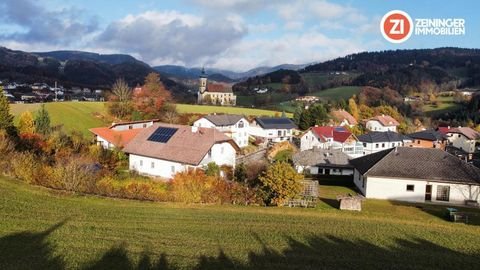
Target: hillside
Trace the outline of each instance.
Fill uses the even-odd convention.
[[[52,86],[55,81],[67,87],[74,86],[105,89],[109,89],[117,78],[123,78],[132,86],[143,83],[145,77],[149,72],[157,72],[146,64],[128,55],[101,55],[93,53],[70,51],[61,51],[41,53],[30,53],[21,51],[11,50],[0,46],[0,79],[5,79],[22,83],[46,82]],[[162,76],[162,81],[174,94],[179,95],[185,91],[184,87],[175,82]]]
[[[0,231],[0,251],[3,255],[0,261],[0,269],[241,269],[385,269],[395,265],[395,269],[476,269],[480,253],[480,227],[473,225],[455,224],[443,220],[444,207],[429,205],[418,207],[382,201],[369,200],[364,203],[363,211],[359,213],[339,211],[332,207],[335,202],[335,195],[352,191],[346,188],[320,186],[321,201],[316,209],[280,208],[235,206],[193,205],[143,202],[74,195],[32,186],[0,177],[0,197],[2,201]]]

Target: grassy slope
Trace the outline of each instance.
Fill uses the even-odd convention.
[[[439,106],[435,106],[431,104],[427,104],[423,106],[423,109],[425,113],[429,116],[438,115],[457,110],[461,108],[462,107],[458,104],[454,103],[454,97],[450,96],[446,96],[448,97],[437,97],[437,99],[440,103]]]
[[[177,104],[177,110],[181,113],[228,113],[235,114],[256,115],[260,116],[262,115],[273,116],[278,112],[267,110],[258,109],[254,109],[238,107],[229,107],[213,106],[197,105],[181,104]]]
[[[347,100],[354,95],[356,95],[360,92],[361,88],[362,87],[354,86],[344,86],[340,87],[337,87],[311,93],[311,95],[319,97],[323,99],[332,100],[337,100],[342,99]]]
[[[82,131],[85,135],[89,134],[88,129],[94,127],[102,126],[106,124],[97,114],[105,114],[105,105],[101,102],[59,102],[57,103],[46,103],[46,108],[50,115],[53,125],[63,124],[66,131],[70,131],[77,130]],[[34,112],[40,108],[40,104],[12,104],[11,107],[12,112],[16,117],[17,122],[18,118],[21,113],[28,110]]]
[[[321,186],[323,201],[316,209],[302,209],[224,206],[209,206],[138,202],[62,194],[10,180],[0,179],[0,255],[0,269],[53,269],[58,268],[124,269],[141,268],[152,263],[167,269],[187,268],[212,269],[283,269],[291,268],[302,269],[388,269],[416,268],[421,269],[472,269],[477,267],[480,254],[480,227],[446,222],[428,212],[445,208],[429,206],[423,210],[416,207],[396,205],[389,202],[370,200],[365,203],[363,212],[358,213],[339,211],[328,205],[336,203],[332,198],[337,194],[351,192],[345,188]]]

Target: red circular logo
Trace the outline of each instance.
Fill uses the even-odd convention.
[[[382,34],[385,39],[393,43],[401,43],[407,40],[411,35],[413,31],[413,25],[412,20],[406,12],[398,10],[393,10],[384,15],[381,21],[380,28]]]

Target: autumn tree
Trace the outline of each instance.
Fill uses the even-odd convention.
[[[357,120],[359,119],[359,110],[357,104],[355,100],[355,96],[351,98],[350,98],[348,102],[348,110],[353,117]]]
[[[0,130],[7,130],[11,129],[14,125],[13,124],[13,115],[10,114],[10,108],[9,103],[7,98],[3,93],[3,89],[4,88],[0,87]]]
[[[131,100],[132,92],[130,88],[123,78],[117,79],[112,87],[112,95],[109,100],[109,103],[107,104],[109,112],[112,115],[119,118],[124,118],[132,113],[132,109]]]
[[[39,133],[45,135],[46,135],[50,133],[51,129],[50,122],[51,124],[50,116],[48,112],[45,108],[46,107],[43,103],[40,109],[37,113],[35,117],[35,130]]]
[[[297,173],[293,167],[289,164],[285,162],[276,162],[268,167],[267,170],[258,178],[261,182],[264,189],[268,192],[269,196],[270,203],[279,206],[283,205],[288,199],[292,199],[299,195],[302,189],[302,185],[303,175]]]
[[[174,124],[178,122],[179,120],[179,115],[176,109],[176,105],[172,103],[166,103],[162,106],[161,111],[161,120],[166,123]]]
[[[26,111],[22,113],[19,118],[18,131],[19,129],[20,134],[34,134],[35,132],[35,124],[33,115],[30,111]]]
[[[156,73],[149,73],[145,79],[145,83],[141,91],[134,93],[133,98],[134,109],[138,111],[143,114],[144,118],[157,118],[161,117],[161,109],[163,105],[167,102],[172,100],[170,92],[165,88],[160,79],[160,76]]]

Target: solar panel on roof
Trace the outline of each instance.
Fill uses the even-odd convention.
[[[165,143],[169,141],[171,137],[175,134],[178,129],[176,128],[163,127],[159,127],[152,133],[148,139],[150,141]]]

